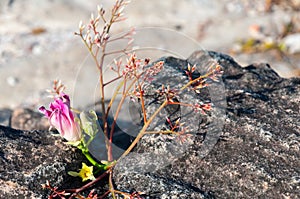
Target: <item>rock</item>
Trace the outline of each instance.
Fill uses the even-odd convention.
[[[8,85],[12,87],[14,87],[19,83],[19,79],[15,77],[11,76],[9,76],[9,78],[8,76],[6,80]]]
[[[13,111],[11,119],[11,127],[15,129],[28,130],[42,130],[47,131],[49,128],[50,127],[48,119],[45,117],[40,113],[28,108],[18,108]]]
[[[64,143],[62,141],[59,137],[51,135],[49,132],[37,131],[26,131],[16,130],[8,127],[0,126],[0,165],[0,181],[2,185],[0,189],[0,194],[1,198],[47,198],[49,193],[47,190],[43,190],[41,184],[45,184],[48,179],[53,186],[68,186],[73,188],[80,185],[80,180],[67,175],[67,171],[75,171],[81,166],[81,162],[85,161],[83,156],[71,147]]]
[[[206,139],[204,135],[209,135],[218,125],[213,125],[209,132],[205,127],[199,128],[199,132],[195,133],[186,148],[182,153],[177,152],[175,146],[166,135],[148,135],[144,136],[132,153],[115,166],[114,177],[118,190],[134,190],[144,192],[148,198],[257,198],[295,198],[299,197],[300,155],[299,149],[300,139],[299,107],[300,101],[300,78],[284,79],[277,75],[268,64],[253,64],[244,68],[239,65],[229,56],[214,52],[205,53],[200,51],[191,55],[187,61],[204,67],[206,62],[212,58],[218,61],[224,69],[223,80],[226,93],[226,104],[223,108],[227,111],[222,132],[214,146],[203,156],[202,150]],[[184,73],[176,63],[182,63],[186,61],[172,58],[164,58],[166,69],[174,73],[174,68],[179,75]],[[221,109],[222,105],[216,108]],[[178,151],[183,149],[178,147]],[[209,124],[204,122],[205,126]]]
[[[286,46],[289,53],[292,54],[300,53],[300,33],[294,33],[296,34],[292,34],[285,37],[283,41],[284,45]]]
[[[3,108],[5,109],[0,109],[0,125],[7,126],[11,125],[10,124],[10,119],[12,114],[12,110],[11,110],[7,108]]]
[[[219,83],[208,82],[212,85],[198,94],[192,93],[179,96],[177,100],[209,101],[213,102],[213,112],[203,116],[187,117],[185,123],[192,128],[188,129],[191,136],[181,141],[170,135],[145,135],[131,153],[126,157],[120,160],[114,169],[114,181],[117,189],[121,191],[134,191],[143,192],[142,198],[295,198],[299,197],[300,177],[299,143],[300,139],[299,107],[300,97],[300,78],[284,79],[277,75],[268,64],[254,64],[243,68],[230,57],[226,55],[214,52],[205,53],[201,51],[193,53],[186,61],[170,57],[160,59],[165,61],[165,69],[154,81],[152,88],[156,89],[166,77],[170,77],[165,84],[171,83],[175,84],[180,78],[182,82],[188,81],[183,70],[188,63],[198,65],[197,70],[198,75],[203,74],[202,66],[207,66],[215,60],[223,67],[224,73]],[[41,184],[49,180],[52,185],[60,188],[77,188],[83,185],[81,179],[68,176],[66,171],[77,171],[81,164],[86,161],[80,152],[62,142],[62,140],[44,131],[26,131],[16,130],[8,127],[0,126],[0,180],[2,184],[0,188],[0,196],[4,198],[47,198],[49,191],[41,189]],[[166,108],[163,112],[172,115],[171,119],[184,118],[187,108],[175,106]],[[25,110],[15,110],[14,114],[21,118],[25,118],[18,128],[24,128],[36,113]],[[152,128],[167,128],[166,118],[160,118]],[[101,195],[107,186],[98,183],[93,187]],[[158,101],[145,105],[151,113],[159,102],[159,98]],[[31,126],[36,126],[39,122],[30,122]],[[89,193],[87,189],[83,194]]]

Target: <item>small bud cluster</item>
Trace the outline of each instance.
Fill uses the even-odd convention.
[[[79,33],[75,33],[76,35],[80,35],[85,42],[87,43],[90,48],[95,44],[99,47],[103,46],[104,42],[108,40],[109,38],[108,30],[109,26],[105,19],[104,21],[104,16],[105,12],[103,9],[98,7],[98,14],[96,18],[95,19],[94,14],[91,14],[89,24],[85,25],[84,26],[82,21],[80,21],[79,26]],[[104,25],[101,31],[98,30],[100,20],[101,18],[104,22]]]
[[[163,61],[160,61],[156,63],[152,66],[147,69],[144,76],[145,81],[149,81],[150,82],[152,81],[154,76],[155,76],[163,69],[164,63]],[[147,65],[148,64],[150,60],[149,59],[147,60],[145,60],[145,62],[147,61]]]
[[[221,76],[223,72],[221,67],[219,64],[215,63],[208,68],[208,72],[206,74],[195,79],[194,80],[192,76],[196,69],[197,65],[192,66],[188,64],[188,66],[185,72],[189,79],[189,84],[188,82],[187,86],[191,85],[191,90],[194,90],[197,94],[198,92],[199,94],[201,89],[206,87],[209,86],[208,80],[212,81],[217,82],[219,81],[219,77]]]
[[[123,76],[132,79],[133,77],[138,78],[140,78],[144,83],[144,81],[148,81],[149,82],[153,80],[153,77],[157,75],[163,68],[164,62],[160,61],[156,63],[149,67],[145,67],[149,65],[150,61],[150,59],[145,58],[147,59],[142,60],[137,58],[135,53],[129,55],[129,59],[127,59],[127,65],[126,63],[124,70],[123,68],[122,74]],[[117,72],[120,70],[120,69],[122,61],[120,59],[119,61],[115,61],[115,66],[116,64],[117,69],[112,69]]]
[[[121,76],[120,72],[122,64],[122,58],[121,58],[118,60],[114,59],[114,65],[116,66],[110,66],[110,70],[111,70],[118,74],[118,76]]]
[[[212,80],[216,82],[218,82],[220,77],[223,73],[222,68],[219,64],[213,64],[209,69],[209,73],[208,71],[209,75],[210,73],[209,78]]]
[[[176,97],[178,97],[178,91],[175,89],[171,89],[169,85],[165,87],[163,84],[161,87],[161,89],[157,90],[157,92],[159,95],[160,96],[165,98],[168,102],[168,103],[172,103],[175,102],[174,99]]]
[[[179,142],[181,144],[183,144],[188,138],[192,136],[191,134],[187,133],[188,129],[188,127],[187,125],[186,127],[184,122],[180,122],[180,118],[179,118],[174,122],[171,121],[170,118],[167,117],[166,120],[169,126],[171,133],[177,135],[176,138]],[[168,137],[172,139],[175,137]]]
[[[112,21],[114,22],[118,22],[126,20],[126,17],[125,19],[123,11],[125,7],[126,6],[131,2],[127,0],[128,1],[121,0],[117,0],[113,8],[112,9]]]
[[[189,79],[189,81],[190,81],[194,80],[192,79],[192,75],[195,71],[196,69],[196,65],[191,66],[189,63],[186,71],[185,69],[185,72]]]
[[[105,46],[110,37],[109,31],[113,23],[119,22],[125,20],[124,14],[123,11],[126,5],[129,4],[129,1],[119,0],[117,0],[114,6],[111,11],[111,18],[106,20],[105,15],[106,11],[104,10],[102,6],[97,6],[97,14],[96,18],[92,12],[89,23],[85,26],[81,20],[79,23],[79,32],[75,32],[75,35],[79,35],[83,40],[90,50],[94,45],[101,47]],[[134,30],[131,30],[130,32],[124,35],[123,34],[123,38],[129,38],[129,43],[133,42],[131,37],[134,33]],[[101,30],[99,27],[99,24],[101,20],[104,24]]]
[[[62,94],[63,92],[64,91],[66,87],[65,88],[64,84],[62,84],[61,80],[55,80],[54,79],[53,84],[52,90],[49,89],[45,90],[49,93],[49,97],[54,98],[61,96],[61,92]]]
[[[193,89],[196,93],[200,93],[200,89],[205,88],[208,84],[206,83],[206,79],[202,78],[197,78],[195,81],[192,76],[193,74],[196,70],[196,65],[191,66],[189,63],[188,66],[186,70],[185,71],[186,75],[187,75],[190,82],[192,82],[191,87],[192,85],[192,91]]]
[[[138,59],[135,53],[131,54],[128,54],[129,58],[126,59],[126,63],[123,67],[122,63],[122,59],[116,60],[114,60],[114,66],[110,66],[110,69],[118,74],[118,77],[122,77],[127,80],[133,80],[137,82],[133,85],[133,89],[130,93],[131,100],[135,101],[135,98],[141,99],[142,98],[144,94],[144,90],[145,82],[151,82],[154,78],[163,68],[164,62],[162,61],[157,62],[150,66],[150,59]]]
[[[173,123],[169,117],[166,117],[166,121],[168,124],[171,132],[172,131],[179,131],[182,126],[183,128],[184,123],[180,123],[180,118],[179,118],[174,122]]]
[[[195,112],[199,112],[200,110],[200,113],[203,113],[201,114],[206,115],[206,111],[210,111],[212,108],[212,107],[211,103],[202,103],[202,102],[198,104],[195,104],[194,103],[193,108]]]
[[[122,76],[126,78],[132,79],[135,78],[139,78],[140,74],[143,72],[144,66],[144,65],[141,59],[137,59],[137,57],[135,53],[132,53],[126,60],[127,63],[122,71]]]

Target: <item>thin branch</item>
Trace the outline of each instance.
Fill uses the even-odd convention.
[[[141,103],[142,109],[143,114],[144,124],[147,123],[147,116],[145,108],[144,98],[143,95],[143,91],[140,83],[138,81],[138,86],[140,94]]]
[[[208,77],[214,73],[216,71],[213,70],[209,72],[204,75],[200,76],[197,78],[191,81],[190,81],[179,90],[183,90],[192,84],[198,81]]]
[[[102,195],[98,198],[100,199],[104,199],[110,192],[110,190],[107,191]]]
[[[113,122],[111,126],[110,137],[110,141],[112,144],[113,134],[117,120],[118,117],[122,107],[125,99],[130,90],[137,80],[133,81],[132,81],[126,91],[125,89],[122,94],[122,97],[118,105],[117,109],[115,113]],[[123,89],[127,88],[126,87],[126,77],[123,84]],[[112,150],[111,145],[109,149],[111,153]],[[111,156],[113,155],[111,154],[110,154]]]
[[[127,49],[126,48],[124,49],[115,51],[107,52],[106,51],[105,56],[108,55],[115,54],[122,53],[126,54]]]
[[[71,198],[74,197],[73,195],[82,191],[88,188],[102,179],[108,174],[109,174],[110,170],[110,169],[106,171],[94,180],[90,182],[79,188],[73,189],[67,189],[63,191],[68,192],[72,192],[75,194],[72,194]]]
[[[143,127],[135,139],[127,149],[117,161],[117,162],[122,158],[123,158],[131,152],[131,151],[143,136],[144,135],[145,135],[146,130],[153,120],[157,115],[168,103],[167,99],[166,101],[164,101],[161,105],[149,119],[147,122],[148,123],[145,123]]]
[[[104,87],[109,84],[121,78],[123,76],[119,76],[103,84]]]
[[[113,185],[112,174],[113,171],[111,169],[109,177],[109,183],[110,191],[112,195],[113,199],[116,199],[115,193],[114,190],[115,190]]]
[[[128,36],[132,33],[130,32],[132,31],[128,32],[120,36],[114,38],[110,38],[108,41],[108,43],[123,39],[131,39],[126,36]]]

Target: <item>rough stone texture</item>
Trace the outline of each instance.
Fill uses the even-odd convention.
[[[300,78],[285,79],[280,77],[272,70],[268,64],[254,64],[244,68],[239,65],[229,56],[213,52],[206,53],[202,52],[194,52],[187,61],[192,64],[204,65],[208,58],[215,58],[224,68],[223,80],[226,91],[226,118],[222,134],[218,142],[206,157],[199,155],[203,140],[203,134],[210,133],[202,128],[200,133],[194,135],[193,144],[188,147],[187,151],[172,163],[161,167],[156,167],[156,162],[146,162],[143,153],[156,154],[163,149],[168,149],[166,136],[146,135],[134,150],[142,155],[132,155],[122,160],[115,170],[115,181],[119,189],[132,189],[145,192],[151,198],[191,198],[298,198],[300,194],[300,162],[299,158],[300,126],[299,108],[300,100]],[[165,58],[167,67],[172,62],[173,58]],[[173,68],[179,67],[173,64]],[[179,74],[183,72],[178,70]]]
[[[216,102],[216,109],[226,111],[226,114],[220,116],[224,124],[220,137],[208,155],[203,154],[201,150],[211,130],[222,127],[222,125],[214,124],[209,128],[205,128],[216,118],[209,116],[201,118],[198,128],[199,132],[195,133],[192,138],[187,140],[187,144],[183,151],[177,149],[171,136],[145,135],[134,151],[139,153],[132,153],[118,164],[114,171],[114,178],[117,188],[122,191],[143,191],[146,198],[299,198],[300,192],[300,162],[299,158],[300,126],[299,120],[300,84],[300,78],[285,79],[280,77],[266,64],[254,64],[244,68],[240,66],[229,56],[213,52],[206,54],[202,52],[195,52],[187,61],[173,58],[165,58],[165,66],[175,68],[180,74],[184,74],[178,63],[196,63],[201,66],[212,58],[218,61],[224,68],[223,83],[226,93],[226,104]],[[84,159],[80,152],[74,152],[74,148],[67,146],[62,140],[43,131],[22,131],[0,126],[0,181],[2,185],[0,189],[0,198],[46,198],[48,192],[41,189],[41,184],[48,180],[55,186],[66,188],[76,188],[82,186],[81,179],[67,176],[67,171],[76,171]],[[173,150],[175,154],[171,153],[162,161],[172,161],[163,165],[159,161],[145,162],[148,156],[152,158],[160,158],[159,154],[166,149]],[[210,93],[204,91],[199,97],[211,99],[215,96],[202,96]],[[103,191],[103,184],[98,184],[94,187],[99,192]],[[140,170],[137,165],[141,165]]]
[[[45,117],[40,113],[30,108],[25,108],[21,107],[13,110],[7,108],[1,109],[0,110],[0,125],[10,127],[15,129],[33,131],[31,130],[36,130],[47,131],[50,127],[49,123],[47,118]]]
[[[13,110],[11,118],[11,127],[15,129],[28,130],[48,130],[50,126],[47,118],[42,115],[42,114],[32,110],[33,109],[25,108],[18,108],[14,110]]]
[[[63,142],[59,137],[51,135],[49,132],[37,131],[23,131],[12,129],[8,127],[0,126],[0,181],[1,185],[0,190],[0,198],[17,198],[21,199],[26,198],[39,198],[43,199],[47,197],[49,193],[47,190],[43,190],[41,184],[44,184],[48,179],[52,186],[68,188],[74,188],[82,186],[80,179],[68,176],[66,171],[77,171],[81,166],[81,162],[85,161],[85,158],[79,152],[75,152],[74,148],[69,146]]]

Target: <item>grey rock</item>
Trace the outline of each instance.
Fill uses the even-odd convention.
[[[168,82],[176,83],[176,78],[187,81],[183,71],[187,63],[198,65],[197,72],[203,73],[202,66],[207,67],[211,61],[215,60],[222,65],[224,72],[221,83],[211,83],[213,90],[205,89],[199,94],[186,94],[186,99],[209,100],[213,102],[215,113],[202,116],[188,117],[185,122],[191,126],[190,132],[191,136],[182,144],[176,141],[175,136],[165,135],[145,135],[131,153],[120,161],[114,169],[114,181],[118,190],[130,192],[134,191],[143,192],[142,198],[299,198],[300,154],[299,150],[300,136],[299,110],[300,94],[300,78],[284,79],[277,75],[268,64],[254,64],[244,68],[239,65],[229,56],[214,52],[206,53],[199,51],[190,56],[186,61],[174,58],[164,58],[166,70],[162,75],[171,77]],[[62,140],[44,131],[22,131],[0,126],[0,180],[2,185],[0,189],[0,196],[4,198],[46,198],[50,193],[39,186],[49,180],[53,186],[61,188],[77,188],[83,185],[80,178],[74,178],[67,175],[67,171],[77,171],[82,162],[86,162],[80,152],[62,142]],[[167,109],[163,111],[175,117],[183,117],[184,108],[176,106],[176,110]],[[164,117],[150,128],[167,128]],[[107,186],[97,183],[94,187],[99,196]],[[152,90],[163,83],[164,77],[157,77],[153,84]],[[146,107],[151,113],[157,107],[157,103],[148,103]],[[173,72],[167,74],[168,70]]]
[[[70,188],[80,187],[82,184],[79,179],[74,178],[67,175],[67,171],[77,171],[81,166],[81,162],[85,161],[84,157],[73,148],[62,142],[62,141],[59,137],[55,137],[48,132],[38,131],[26,131],[16,130],[8,127],[0,126],[0,180],[1,184],[0,193],[0,198],[47,198],[49,191],[47,190],[43,190],[41,184],[45,184],[47,179],[54,186]]]
[[[0,125],[7,126],[11,125],[10,124],[10,121],[12,113],[12,110],[11,110],[7,108],[3,108],[5,109],[0,109]]]
[[[300,155],[299,149],[300,139],[300,113],[299,109],[300,99],[300,78],[284,79],[277,75],[268,64],[253,64],[243,68],[229,56],[214,52],[207,53],[200,51],[194,53],[188,58],[187,63],[203,66],[212,58],[219,62],[224,69],[223,80],[225,87],[227,105],[222,107],[226,110],[226,117],[222,131],[216,143],[204,157],[201,151],[206,148],[202,147],[207,135],[216,127],[210,129],[203,128],[193,135],[192,141],[182,153],[173,153],[174,148],[170,147],[171,142],[166,135],[148,135],[144,136],[130,155],[126,157],[115,167],[114,177],[118,190],[135,190],[144,192],[150,198],[200,198],[276,198],[280,197],[295,198],[299,197]],[[166,67],[173,67],[165,70],[173,71],[177,68],[179,75],[184,73],[178,69],[180,65],[176,65],[173,58],[165,58]],[[177,63],[184,62],[184,60],[177,60]],[[166,165],[160,164],[167,161]],[[204,122],[204,126],[210,124]],[[168,153],[163,153],[166,149]],[[165,154],[160,157],[160,153]],[[221,105],[217,108],[222,109]]]
[[[11,127],[15,129],[26,130],[42,130],[47,131],[50,127],[49,123],[47,118],[45,117],[40,113],[33,110],[29,108],[15,108],[17,109],[13,110],[11,118]]]
[[[296,34],[292,34],[285,37],[283,41],[284,45],[289,49],[287,49],[289,53],[293,54],[300,53],[300,33],[294,33]]]

